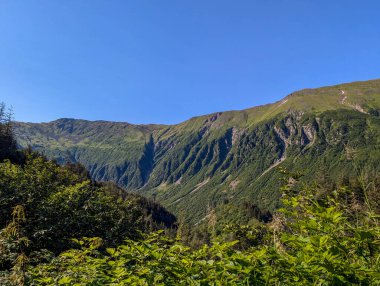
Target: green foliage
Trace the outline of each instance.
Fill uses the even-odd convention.
[[[31,239],[33,248],[37,249],[44,248],[59,251],[65,248],[71,237],[81,237],[85,235],[104,235],[106,229],[114,227],[123,229],[116,229],[112,237],[107,237],[107,241],[112,242],[121,233],[130,237],[136,236],[135,230],[139,229],[136,211],[133,206],[129,206],[125,203],[106,195],[105,192],[95,186],[89,181],[81,181],[80,177],[53,163],[46,161],[40,156],[29,155],[23,166],[15,165],[9,162],[0,163],[0,182],[1,212],[0,225],[4,226],[10,218],[11,209],[17,205],[23,205],[28,222],[23,227],[27,237]],[[116,226],[116,222],[122,222],[121,226]]]
[[[28,238],[24,236],[22,225],[26,222],[24,209],[20,204],[19,206],[14,207],[12,213],[12,220],[5,228],[0,231],[0,273],[4,268],[4,279],[0,279],[1,285],[11,284],[20,285],[24,285],[25,279],[25,268],[28,262],[28,258],[25,253],[25,249],[28,247],[30,242]],[[7,273],[9,269],[11,273]]]
[[[66,251],[49,263],[42,264],[28,269],[28,284],[34,285],[197,285],[380,285],[380,234],[379,215],[375,214],[368,202],[359,203],[356,199],[358,195],[344,188],[337,190],[328,195],[316,196],[314,189],[304,188],[295,194],[291,183],[283,188],[283,209],[276,214],[270,224],[254,228],[250,227],[240,227],[226,228],[223,235],[233,234],[230,239],[214,237],[210,245],[204,245],[198,249],[192,249],[183,245],[180,241],[166,238],[162,232],[155,233],[140,241],[127,240],[121,245],[115,248],[107,248],[105,252],[100,250],[98,239],[85,239],[78,242],[83,249]]]
[[[139,196],[127,193],[111,183],[97,183],[89,180],[82,167],[70,165],[63,167],[35,153],[26,150],[22,164],[16,164],[6,160],[0,164],[0,272],[5,278],[0,280],[0,284],[23,285],[24,278],[24,267],[28,261],[33,264],[48,260],[56,253],[75,247],[74,239],[85,237],[100,237],[103,241],[103,247],[110,247],[122,242],[125,238],[134,239],[141,238],[144,232],[166,228],[175,228],[175,217],[157,204]]]
[[[11,110],[7,111],[6,107],[4,103],[0,103],[0,160],[8,159],[17,160],[18,158],[17,153],[16,142],[14,134],[12,118],[13,115]]]

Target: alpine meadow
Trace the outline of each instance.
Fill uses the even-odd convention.
[[[173,285],[212,286],[243,285],[283,286],[304,285],[380,285],[380,103],[379,2],[374,0],[354,1],[237,1],[149,1],[95,0],[91,1],[1,0],[0,5],[0,229],[0,286],[45,286],[56,285],[79,286]]]

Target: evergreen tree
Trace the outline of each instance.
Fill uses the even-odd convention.
[[[9,159],[15,159],[16,154],[17,146],[14,134],[12,123],[13,114],[11,109],[7,109],[5,103],[0,103],[0,160]]]

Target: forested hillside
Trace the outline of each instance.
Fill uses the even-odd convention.
[[[10,113],[5,112],[5,106],[1,104],[0,113],[0,148],[1,152],[0,171],[0,285],[25,285],[25,265],[33,265],[50,259],[61,252],[73,248],[76,244],[73,239],[81,239],[85,237],[96,237],[102,240],[102,247],[115,247],[126,239],[139,240],[152,231],[163,230],[169,235],[174,234],[177,227],[176,218],[159,204],[136,194],[127,193],[111,182],[97,182],[91,179],[86,169],[80,164],[68,164],[61,166],[55,162],[49,161],[44,157],[30,149],[18,150],[13,131]]]
[[[282,187],[271,191],[278,199],[278,208],[270,213],[240,198],[248,219],[255,218],[248,224],[241,224],[243,220],[228,201],[224,201],[222,206],[207,206],[207,214],[198,227],[186,223],[186,216],[180,216],[179,220],[157,203],[138,195],[129,193],[110,182],[95,182],[84,167],[78,163],[66,163],[61,166],[30,149],[18,150],[11,122],[4,112],[0,115],[4,119],[0,125],[0,138],[3,157],[0,166],[0,285],[10,286],[17,285],[380,285],[380,261],[379,188],[375,157],[368,159],[368,154],[376,156],[376,144],[370,140],[377,140],[378,117],[372,115],[342,110],[325,112],[317,116],[319,129],[313,125],[314,139],[305,142],[302,133],[297,135],[296,130],[305,126],[314,120],[290,111],[285,120],[278,117],[255,127],[255,139],[262,132],[262,143],[251,146],[248,139],[238,144],[243,155],[245,146],[251,150],[252,156],[257,156],[277,138],[280,148],[274,153],[284,159],[268,171],[262,173],[261,178],[271,171]],[[292,172],[283,167],[290,157],[294,163],[301,162],[314,163],[331,173]],[[239,172],[239,166],[245,171],[244,164],[233,158],[224,170]],[[341,176],[342,180],[338,185],[332,176]],[[311,158],[307,151],[319,146],[314,152]],[[146,186],[153,177],[154,165]],[[153,135],[145,145],[153,144]],[[144,146],[143,157],[150,152]],[[345,144],[343,149],[330,147]],[[193,185],[194,189],[202,189],[201,185]],[[246,160],[255,166],[256,160]],[[214,180],[219,171],[215,167]],[[298,168],[307,166],[299,163]],[[336,160],[334,164],[327,160]],[[194,175],[204,170],[200,169]]]
[[[216,211],[221,222],[248,222],[257,218],[264,219],[280,205],[278,189],[281,185],[276,167],[283,166],[292,171],[302,170],[304,182],[321,183],[332,187],[355,182],[357,174],[351,171],[356,167],[370,176],[378,173],[380,130],[380,80],[372,80],[296,92],[275,103],[240,111],[222,112],[194,118],[177,125],[135,125],[124,123],[62,119],[53,122],[37,124],[27,123],[16,123],[17,140],[22,147],[29,146],[62,164],[66,162],[79,162],[87,168],[92,178],[101,181],[112,181],[128,190],[154,198],[178,216],[183,216],[186,221],[192,224],[198,224],[204,221],[210,211]]]

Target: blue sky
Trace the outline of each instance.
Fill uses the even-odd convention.
[[[0,0],[0,101],[13,106],[16,120],[37,122],[48,121],[63,117],[123,121],[134,123],[178,123],[193,116],[231,109],[242,109],[278,100],[295,90],[358,80],[380,78],[380,1],[322,0],[249,0],[245,1],[201,0],[63,0],[36,0],[32,1]]]

